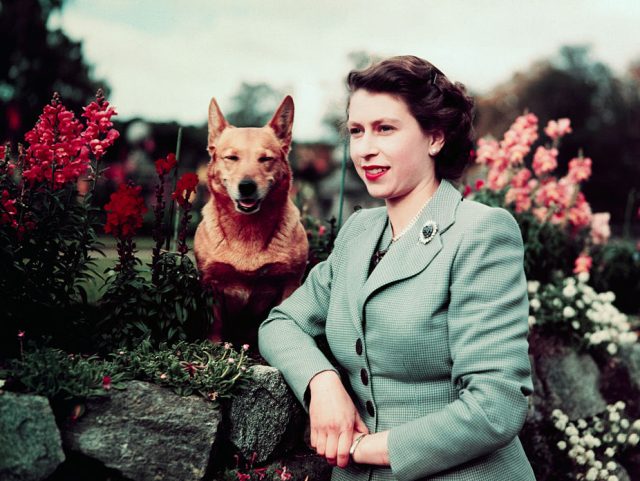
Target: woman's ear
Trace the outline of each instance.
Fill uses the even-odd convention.
[[[431,144],[429,148],[429,153],[432,157],[436,155],[441,151],[444,146],[445,142],[445,138],[444,134],[440,131],[435,131],[437,132],[431,134]]]

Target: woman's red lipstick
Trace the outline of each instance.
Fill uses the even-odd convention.
[[[368,166],[363,168],[365,172],[365,176],[367,180],[375,180],[379,178],[385,174],[389,169],[388,167]]]

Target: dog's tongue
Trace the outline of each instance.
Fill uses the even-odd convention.
[[[246,208],[250,208],[254,206],[255,205],[257,201],[244,201],[240,200],[239,203],[242,207]]]

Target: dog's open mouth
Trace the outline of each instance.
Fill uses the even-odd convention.
[[[241,199],[236,201],[236,209],[240,212],[247,214],[255,213],[260,209],[261,201],[260,199]]]

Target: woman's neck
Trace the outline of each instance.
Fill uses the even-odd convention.
[[[430,181],[421,186],[417,187],[410,193],[400,198],[386,199],[386,207],[394,238],[397,238],[399,234],[403,232],[421,211],[425,205],[433,196],[440,185],[440,181],[434,176]]]

